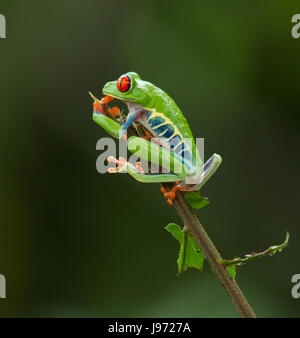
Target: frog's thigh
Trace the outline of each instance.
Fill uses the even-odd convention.
[[[158,166],[159,166],[163,163],[167,164],[166,168],[170,169],[170,171],[176,173],[177,178],[183,179],[187,176],[188,172],[187,167],[183,164],[181,159],[177,157],[174,153],[152,142],[150,142],[142,138],[133,136],[128,139],[127,146],[128,144],[128,150],[130,151],[142,159],[150,162]]]
[[[145,183],[153,183],[174,182],[179,181],[183,178],[182,177],[176,174],[171,173],[167,174],[148,174],[142,173],[136,169],[128,165],[127,170],[128,174],[129,174],[135,179],[140,182]]]

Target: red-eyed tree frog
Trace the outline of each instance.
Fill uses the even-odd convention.
[[[135,122],[140,123],[152,140],[131,135],[127,140],[127,146],[129,150],[136,153],[138,144],[138,156],[142,159],[150,162],[157,166],[162,166],[163,158],[169,158],[171,168],[170,172],[158,173],[145,173],[139,162],[134,165],[122,158],[118,160],[111,156],[107,160],[116,164],[118,168],[109,168],[108,173],[125,171],[138,181],[145,183],[153,183],[176,182],[175,186],[168,192],[161,188],[170,205],[175,197],[177,190],[190,191],[198,191],[216,171],[222,160],[220,155],[215,154],[203,165],[202,161],[189,125],[180,109],[171,97],[161,89],[149,82],[145,81],[135,72],[128,72],[115,81],[106,83],[102,91],[105,96],[101,101],[92,96],[94,100],[93,120],[102,127],[112,136],[118,138],[126,137],[126,130]],[[129,112],[125,122],[121,124],[107,116],[107,111],[108,103],[116,99],[120,100],[127,105]],[[121,112],[116,106],[108,110],[112,114],[116,116]]]

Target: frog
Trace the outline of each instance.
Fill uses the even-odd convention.
[[[171,96],[157,86],[142,79],[138,73],[131,71],[118,77],[118,79],[106,83],[102,90],[104,97],[100,100],[90,93],[94,101],[93,106],[93,120],[104,129],[113,137],[126,140],[128,150],[135,153],[138,147],[138,156],[145,161],[149,161],[156,166],[162,166],[162,158],[168,158],[170,163],[170,169],[164,172],[146,173],[142,167],[141,162],[131,163],[123,158],[117,159],[110,155],[106,160],[116,165],[107,169],[109,173],[126,172],[139,182],[146,183],[176,183],[168,192],[163,186],[161,190],[170,205],[172,205],[178,191],[188,192],[199,191],[214,174],[222,162],[222,157],[215,152],[204,164],[202,160],[193,135],[187,120],[179,107]],[[111,116],[117,117],[121,110],[117,107],[108,108],[109,103],[115,100],[119,100],[127,106],[128,112],[126,119],[121,123]],[[128,128],[137,123],[142,125],[147,136],[133,136],[127,137]]]

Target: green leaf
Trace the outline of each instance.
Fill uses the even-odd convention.
[[[189,205],[194,209],[200,209],[209,204],[208,198],[201,196],[199,192],[189,192],[184,195],[184,196]]]
[[[178,274],[181,274],[189,268],[194,268],[198,269],[202,272],[204,260],[204,256],[198,245],[195,240],[190,233],[183,230],[175,223],[171,223],[166,226],[166,230],[170,232],[180,243],[180,247],[179,256],[177,260],[178,268]]]
[[[236,274],[236,265],[234,264],[230,265],[229,266],[228,264],[227,269],[229,273],[232,278],[235,278]]]

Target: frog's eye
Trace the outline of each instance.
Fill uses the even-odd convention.
[[[127,75],[122,75],[117,81],[117,87],[120,92],[126,92],[130,89],[131,85],[131,80],[129,76]]]

